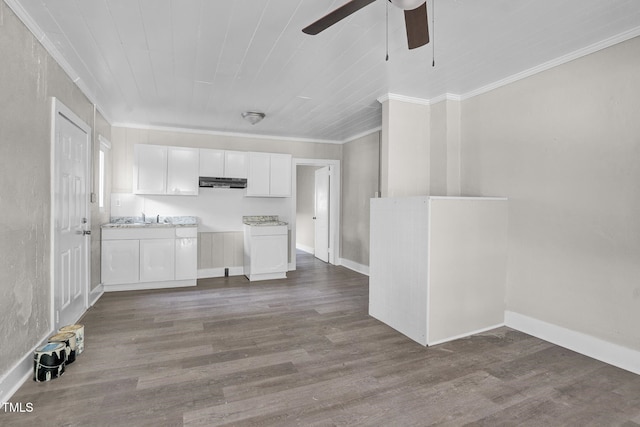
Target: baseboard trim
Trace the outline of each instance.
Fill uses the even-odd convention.
[[[341,265],[351,270],[367,276],[369,276],[369,266],[364,265],[344,258],[339,258],[339,265]]]
[[[315,249],[312,247],[300,244],[296,244],[296,249],[300,250],[309,254],[314,255],[315,253]]]
[[[25,355],[0,379],[0,402],[7,402],[27,380],[33,377],[33,356],[36,349],[46,344],[55,331],[51,329]],[[94,304],[104,292],[102,290],[98,291],[103,285],[100,285],[90,293],[90,300],[92,295],[96,295],[96,299],[92,299]],[[84,310],[73,323],[78,323],[88,310]]]
[[[190,279],[188,280],[176,280],[172,281],[150,282],[126,284],[122,284],[104,285],[104,292],[129,291],[141,290],[162,289],[184,287],[191,287],[197,285],[196,279]]]
[[[89,307],[91,307],[95,305],[95,304],[104,293],[104,285],[101,283],[94,289],[90,292],[89,297]]]
[[[552,324],[514,312],[505,311],[505,324],[509,327],[587,356],[634,373],[640,375],[640,352],[601,339]]]
[[[7,402],[29,378],[33,377],[33,355],[35,350],[48,342],[48,338],[52,336],[54,331],[52,329],[26,354],[17,362],[15,366],[6,373],[0,380],[0,402]]]
[[[466,338],[471,337],[469,336],[480,334],[506,325],[502,323],[486,327],[476,330],[453,336],[431,342],[427,339],[427,346],[433,346],[444,343],[452,341],[459,339]]]
[[[209,268],[205,269],[199,269],[197,273],[198,279],[212,278],[223,277],[225,276],[225,268]],[[229,267],[229,276],[240,276],[244,275],[244,269],[241,265],[236,267]]]

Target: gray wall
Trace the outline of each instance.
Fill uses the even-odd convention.
[[[636,38],[465,101],[462,107],[462,192],[467,195],[509,196],[509,242],[507,304],[508,310],[640,351],[640,185],[640,38]]]
[[[0,378],[6,373],[51,331],[50,233],[51,199],[50,192],[51,170],[50,118],[51,112],[51,97],[56,97],[93,128],[94,124],[94,110],[93,106],[4,2],[0,2],[0,92],[2,99],[0,106],[0,158],[2,162],[0,185],[0,205],[2,209],[2,221],[0,225],[0,322],[2,329],[0,336]],[[99,129],[108,129],[101,118]]]
[[[344,144],[343,149],[342,175],[341,228],[341,257],[365,266],[369,266],[369,247],[370,199],[375,197],[375,193],[379,191],[380,131],[368,135]]]

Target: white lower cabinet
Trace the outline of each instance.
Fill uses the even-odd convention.
[[[141,227],[121,228],[103,227],[102,232],[102,254],[101,258],[102,282],[106,291],[115,291],[160,288],[191,286],[195,286],[197,277],[197,227]]]
[[[175,279],[175,239],[146,239],[139,242],[140,252],[140,273],[139,282],[169,281]]]
[[[138,281],[140,261],[139,256],[139,240],[106,240],[102,242],[102,280],[103,284],[108,285],[122,283],[132,283]]]
[[[244,224],[244,274],[251,281],[265,280],[286,278],[286,273],[288,269],[288,231],[287,226],[282,225],[274,226],[255,226]]]
[[[183,228],[181,229],[176,229],[175,250],[175,276],[176,280],[180,280],[197,279],[197,250],[198,246],[197,237],[197,229],[193,228]]]

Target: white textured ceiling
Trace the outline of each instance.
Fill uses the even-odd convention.
[[[347,1],[338,0],[5,0],[61,63],[113,124],[181,128],[331,141],[343,141],[381,126],[381,110],[378,98],[388,93],[430,100],[449,94],[464,96],[573,53],[583,52],[640,34],[640,0],[435,0],[435,15],[429,16],[432,43],[412,51],[407,50],[402,11],[389,4],[389,62],[385,61],[387,1],[379,0],[316,36],[303,35],[301,29]],[[266,119],[253,127],[239,115],[246,110],[264,111]],[[434,0],[428,0],[429,13],[433,12]],[[434,41],[436,65],[432,67]]]

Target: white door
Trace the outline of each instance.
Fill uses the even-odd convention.
[[[69,110],[56,100],[54,104],[54,138],[53,216],[54,238],[53,264],[54,290],[53,298],[55,331],[60,326],[76,322],[88,307],[89,268],[90,215],[89,206],[89,190],[88,186],[90,150],[89,139],[90,128]]]
[[[315,234],[314,253],[317,258],[328,263],[329,255],[329,234],[330,230],[329,223],[330,167],[326,166],[315,171],[315,209],[314,224]]]

